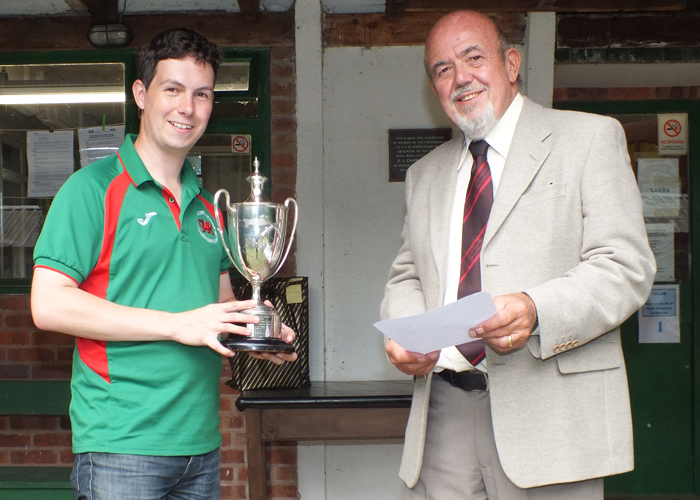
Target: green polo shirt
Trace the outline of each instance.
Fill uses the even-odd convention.
[[[167,190],[152,178],[133,147],[134,136],[127,136],[118,153],[85,167],[71,176],[54,199],[35,249],[35,266],[49,268],[70,277],[85,291],[120,305],[177,313],[218,302],[220,276],[230,266],[216,229],[212,195],[200,188],[198,179],[187,161],[182,169],[182,206],[178,205]],[[71,414],[74,453],[99,452],[170,456],[208,453],[222,444],[219,428],[219,391],[221,356],[207,347],[193,347],[169,341],[147,342],[108,342],[77,338],[73,362]]]

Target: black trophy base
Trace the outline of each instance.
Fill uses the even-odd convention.
[[[227,338],[221,340],[221,344],[234,351],[249,352],[295,353],[293,345],[275,337],[260,339],[254,339],[248,336],[242,335],[230,334]]]

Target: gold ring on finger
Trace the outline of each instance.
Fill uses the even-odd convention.
[[[509,348],[513,347],[512,335],[511,337],[510,333],[507,337],[508,339],[508,346]]]

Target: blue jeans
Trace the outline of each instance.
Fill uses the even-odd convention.
[[[85,453],[76,455],[71,476],[71,481],[78,500],[220,500],[220,456],[219,449],[203,455],[165,457],[101,453]]]

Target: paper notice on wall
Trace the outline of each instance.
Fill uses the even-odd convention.
[[[655,279],[656,282],[674,281],[674,271],[675,267],[674,252],[674,223],[646,223],[646,229],[649,243],[655,258],[657,269]]]
[[[658,154],[663,155],[683,155],[687,154],[688,148],[688,121],[687,114],[683,113],[675,114],[658,114]]]
[[[638,312],[639,336],[639,343],[680,343],[680,334],[679,285],[654,285],[647,301]]]
[[[680,216],[681,198],[681,191],[679,175],[679,163],[677,158],[641,158],[637,160],[638,185],[642,197],[644,209],[644,217],[655,218],[676,218]]]
[[[125,129],[124,125],[115,126],[84,128],[78,130],[80,154],[81,168],[98,160],[114,154],[123,143],[125,134]]]
[[[74,131],[62,131],[52,132],[36,131],[27,133],[28,190],[28,197],[53,197],[74,171]]]

